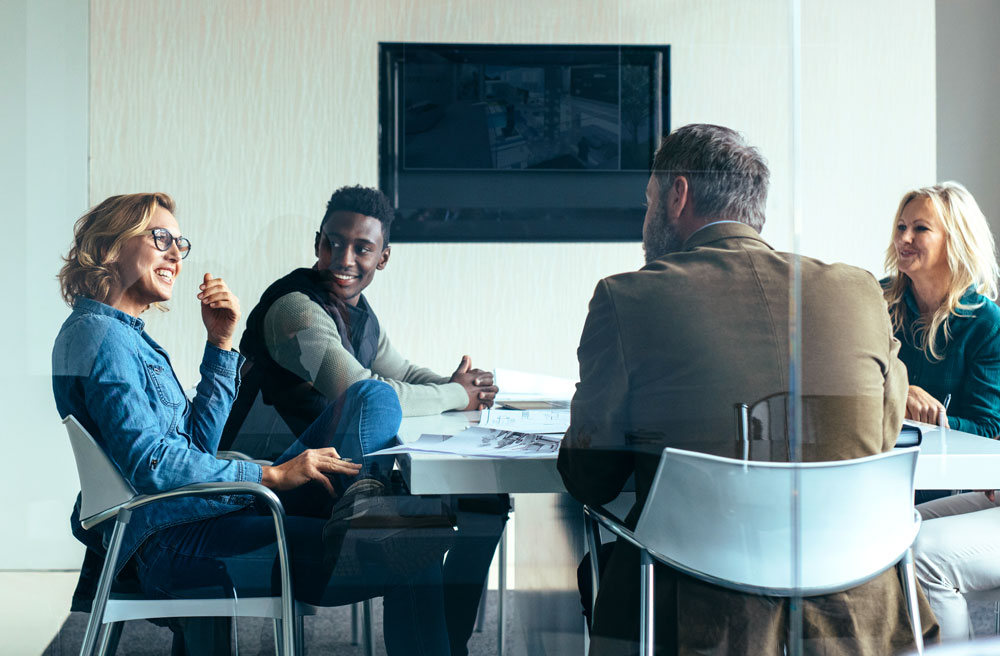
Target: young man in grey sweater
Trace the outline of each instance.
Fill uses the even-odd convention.
[[[269,286],[249,316],[246,330],[239,346],[251,361],[265,402],[274,406],[295,435],[299,435],[355,382],[372,378],[386,382],[396,391],[404,416],[435,414],[450,410],[475,410],[492,406],[497,390],[490,372],[472,368],[467,354],[449,378],[410,363],[393,348],[384,329],[362,293],[390,260],[389,234],[394,211],[388,198],[378,190],[357,186],[340,188],[332,195],[314,243],[317,262],[310,268],[298,268]],[[505,494],[458,498],[458,533],[444,565],[445,605],[452,654],[466,654],[488,568],[507,517],[509,501]]]

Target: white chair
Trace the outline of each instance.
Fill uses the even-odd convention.
[[[1000,638],[992,637],[990,638],[976,639],[965,642],[954,641],[930,647],[923,653],[929,656],[1000,656]],[[916,656],[917,651],[911,651],[903,656]]]
[[[922,653],[923,643],[910,547],[919,530],[920,518],[912,506],[913,478],[919,448],[901,449],[853,460],[805,463],[752,462],[665,448],[644,508],[633,532],[601,508],[584,507],[585,515],[638,548],[641,554],[640,654],[652,655],[654,642],[654,560],[708,583],[750,594],[787,597],[806,597],[829,594],[856,587],[902,561],[905,596],[918,653]],[[592,524],[586,535],[593,555],[596,551],[596,528]]]
[[[139,495],[121,475],[118,469],[76,419],[70,414],[64,420],[74,452],[81,486],[81,525],[88,530],[113,517],[116,521],[101,574],[81,650],[81,656],[89,656],[98,646],[98,654],[105,654],[115,625],[126,620],[152,618],[234,616],[269,617],[275,619],[275,640],[278,653],[286,655],[301,653],[301,616],[316,613],[315,607],[294,601],[288,551],[284,528],[284,510],[278,498],[264,486],[251,482],[194,484],[157,494]],[[158,501],[188,496],[214,496],[223,494],[252,495],[268,506],[274,519],[279,560],[282,595],[278,597],[203,599],[148,599],[132,594],[119,594],[111,590],[114,572],[125,530],[133,510]]]

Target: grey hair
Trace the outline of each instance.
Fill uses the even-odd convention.
[[[765,212],[770,172],[764,159],[758,150],[748,144],[741,134],[729,128],[706,124],[691,124],[676,129],[664,138],[654,157],[652,169],[662,191],[668,189],[679,175],[688,180],[695,215],[699,217],[735,220],[746,224],[760,232],[765,222]]]

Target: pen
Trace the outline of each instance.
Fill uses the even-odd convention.
[[[945,396],[943,403],[943,407],[939,413],[938,422],[939,426],[943,427],[947,427],[947,422],[946,413],[951,400],[952,395],[950,393]]]

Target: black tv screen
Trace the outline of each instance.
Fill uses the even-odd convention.
[[[640,240],[644,191],[656,145],[669,128],[669,46],[491,45],[380,43],[380,187],[393,201],[398,213],[392,232],[395,241]]]

